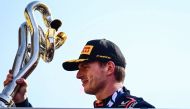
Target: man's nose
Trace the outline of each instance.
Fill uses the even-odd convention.
[[[82,75],[82,72],[79,70],[77,73],[76,77],[77,79],[81,79]]]

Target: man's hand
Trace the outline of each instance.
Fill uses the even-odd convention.
[[[17,80],[16,81],[16,82],[20,87],[18,91],[14,97],[13,100],[15,103],[20,103],[24,101],[27,97],[26,95],[27,89],[27,83],[25,79],[21,78]],[[10,83],[13,79],[13,74],[11,72],[13,71],[9,70],[9,74],[7,76],[6,80],[4,82],[4,86],[5,86]]]

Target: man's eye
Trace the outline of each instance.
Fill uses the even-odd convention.
[[[89,66],[83,66],[84,70],[85,69],[89,68]]]

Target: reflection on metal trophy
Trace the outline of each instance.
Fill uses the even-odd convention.
[[[34,2],[29,3],[26,8],[24,13],[26,20],[26,22],[22,23],[19,29],[19,36],[18,38],[19,42],[19,46],[15,58],[12,69],[13,77],[13,81],[11,82],[6,86],[4,88],[1,94],[0,95],[0,107],[12,107],[14,104],[13,100],[12,100],[19,88],[19,85],[16,84],[16,80],[20,78],[24,78],[26,79],[32,72],[36,67],[38,63],[40,57],[46,62],[51,62],[53,58],[55,49],[57,49],[64,44],[64,43],[66,39],[67,38],[65,33],[60,31],[57,35],[56,33],[58,29],[61,25],[62,24],[60,20],[52,20],[50,11],[46,5],[38,1],[34,1]],[[47,31],[45,34],[42,28],[38,25],[34,16],[34,11],[38,10],[42,15],[45,26],[46,28],[47,26]],[[31,37],[30,41],[27,39]]]

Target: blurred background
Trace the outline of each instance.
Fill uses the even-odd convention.
[[[45,63],[41,58],[36,68],[27,80],[29,85],[28,90],[28,98],[34,107],[75,108],[92,108],[95,97],[84,93],[81,81],[76,79],[76,71],[70,72],[63,70],[62,66],[62,62],[67,60],[79,58],[78,57],[83,47],[88,40],[104,38],[108,39],[116,43],[121,49],[126,58],[127,62],[125,85],[131,92],[131,94],[143,98],[158,108],[189,108],[190,88],[188,84],[190,75],[190,71],[189,67],[190,63],[190,13],[189,0],[96,0],[92,1],[86,0],[40,0],[49,7],[53,18],[57,18],[63,21],[63,25],[59,30],[65,32],[68,36],[68,38],[63,46],[59,49],[55,51],[54,60],[50,63]],[[3,81],[5,80],[8,70],[12,68],[13,63],[18,47],[18,29],[21,24],[26,21],[24,15],[24,8],[33,0],[25,0],[21,1],[11,0],[2,0],[0,6],[0,35],[1,40],[0,45],[1,49],[0,54],[0,89],[3,90]],[[37,11],[36,15],[40,26],[43,25],[41,16]]]

